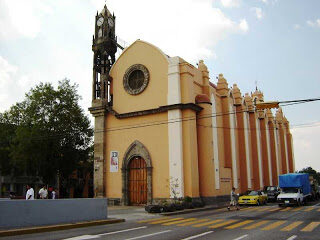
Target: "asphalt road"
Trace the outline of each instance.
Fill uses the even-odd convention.
[[[42,239],[82,240],[91,239],[115,239],[113,240],[124,239],[130,240],[137,239],[183,239],[187,240],[192,239],[198,239],[247,240],[251,239],[260,240],[270,240],[275,239],[279,240],[308,239],[320,240],[320,203],[313,203],[312,205],[300,207],[294,207],[280,208],[274,204],[269,204],[266,206],[242,208],[240,211],[223,209],[203,211],[166,217],[157,215],[150,217],[141,214],[140,218],[136,216],[122,223],[60,231],[1,238],[1,239],[22,239],[26,240],[31,239],[35,240]]]

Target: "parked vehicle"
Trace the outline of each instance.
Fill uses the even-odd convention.
[[[277,186],[267,186],[264,188],[264,192],[267,194],[268,198],[268,201],[276,202],[277,201],[277,197],[280,193],[280,188]]]
[[[309,174],[305,173],[293,173],[289,174],[279,175],[279,186],[281,189],[281,193],[278,195],[277,200],[279,206],[292,205],[297,205],[299,206],[307,201],[307,199],[311,197],[311,189],[309,179]]]
[[[252,205],[258,205],[266,204],[267,202],[267,194],[266,194],[262,191],[250,191],[247,195],[243,195],[239,197],[238,203],[241,205],[247,205],[245,204]]]

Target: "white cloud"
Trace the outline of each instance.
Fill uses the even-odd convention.
[[[320,172],[320,162],[318,158],[319,154],[320,144],[318,137],[320,133],[320,122],[307,127],[295,128],[291,128],[291,132],[293,136],[294,151],[296,167],[296,170],[300,170],[303,168],[310,166]]]
[[[223,7],[230,8],[235,7],[239,7],[240,5],[240,0],[220,0]]]
[[[6,59],[1,56],[0,57],[0,103],[1,101],[0,108],[0,112],[1,112],[9,108],[9,100],[11,94],[11,97],[14,93],[14,92],[17,87],[14,80],[15,77],[18,69],[16,66],[10,64]],[[10,91],[10,90],[10,85],[12,89],[12,91]]]
[[[259,0],[262,2],[267,5],[270,4],[274,5],[279,1],[277,0]]]
[[[60,1],[59,2],[44,0],[30,0],[28,4],[21,0],[0,0],[0,27],[9,26],[0,35],[0,40],[16,38],[34,38],[41,33],[45,38],[38,38],[30,41],[28,47],[30,51],[35,50],[33,55],[24,55],[23,60],[17,58],[14,64],[8,60],[15,58],[14,46],[6,56],[6,60],[2,58],[1,73],[6,75],[0,79],[0,111],[7,109],[14,103],[23,99],[26,92],[37,83],[41,81],[50,82],[55,86],[59,80],[66,77],[79,84],[79,93],[83,98],[81,105],[86,110],[91,104],[92,53],[90,47],[94,24],[94,19],[96,10],[100,11],[105,4],[105,0],[98,0],[84,1],[80,3],[76,0]],[[167,54],[171,56],[177,55],[194,64],[200,59],[217,58],[214,48],[222,40],[236,34],[246,34],[249,29],[246,19],[230,19],[221,9],[213,7],[213,1],[219,0],[178,0],[174,1],[166,0],[159,2],[144,0],[139,0],[138,3],[128,0],[119,1],[115,0],[108,0],[107,4],[111,12],[115,12],[116,17],[117,35],[130,44],[137,39],[145,40],[159,47]],[[11,21],[16,15],[13,8],[20,4],[28,13],[21,13],[29,24],[19,26]],[[49,15],[54,12],[54,16],[48,17],[44,14],[46,11]],[[37,12],[40,8],[44,9],[41,14]],[[25,25],[24,31],[18,29]],[[23,20],[18,16],[18,22]],[[76,5],[76,9],[70,10]]]
[[[160,48],[167,54],[171,56],[178,55],[190,62],[194,62],[202,58],[207,59],[212,57],[216,54],[212,51],[218,42],[233,34],[244,33],[248,31],[248,24],[245,19],[236,21],[227,17],[221,9],[213,7],[213,0],[178,0],[174,1],[168,0],[158,1],[140,0],[138,4],[145,7],[138,15],[137,3],[133,1],[126,1],[126,8],[122,8],[124,3],[116,0],[109,0],[108,7],[114,11],[117,17],[117,35],[128,42],[132,42],[137,39],[141,39],[154,44]],[[99,10],[103,5],[104,1],[91,0]]]
[[[297,30],[301,28],[301,25],[297,24],[294,24],[293,28]]]
[[[2,88],[11,78],[16,72],[17,71],[17,67],[10,64],[9,63],[8,61],[1,56],[0,57],[0,88]]]
[[[21,101],[24,97],[24,93],[30,89],[35,83],[28,75],[24,75],[20,73],[18,67],[9,63],[6,59],[0,56],[0,103],[1,101],[0,108],[0,112],[2,112],[9,109],[11,105],[15,104],[17,101]]]
[[[307,21],[307,25],[311,27],[320,27],[320,19],[317,19],[313,21],[309,20]]]
[[[243,18],[240,22],[239,26],[240,28],[243,32],[247,32],[249,30],[249,26],[246,20],[244,19]]]
[[[41,27],[41,17],[52,13],[51,8],[45,4],[45,1],[38,0],[18,1],[6,0],[2,0],[0,3],[0,40],[5,38],[5,40],[23,37],[30,38],[35,38],[40,31]]]
[[[8,63],[8,61],[1,56],[0,57],[0,104],[0,112],[1,112],[9,107],[8,104],[9,95],[8,86],[14,86],[13,77],[16,73],[17,71],[17,67],[12,65]]]
[[[254,8],[250,8],[252,9],[250,10],[254,12],[257,19],[261,20],[263,18],[264,14],[261,8],[256,7],[252,7]]]

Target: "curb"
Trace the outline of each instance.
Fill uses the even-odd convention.
[[[196,212],[198,212],[210,210],[219,209],[227,207],[229,205],[224,205],[226,206],[207,206],[207,207],[191,209],[187,209],[179,211],[172,212],[160,213],[160,215],[167,216],[178,215],[182,214],[186,214]]]
[[[105,220],[100,220],[94,221],[82,222],[67,224],[63,224],[46,226],[42,226],[26,228],[16,229],[4,230],[0,230],[0,237],[11,236],[21,235],[28,234],[46,232],[63,230],[86,227],[100,225],[111,224],[116,223],[125,222],[125,219],[109,219]]]

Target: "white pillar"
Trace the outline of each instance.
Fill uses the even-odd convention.
[[[270,184],[272,187],[273,183],[272,176],[272,172],[271,155],[270,141],[270,137],[269,133],[270,135],[268,124],[268,122],[266,118],[265,125],[266,136],[267,144],[267,150],[268,162],[269,174],[269,178]]]
[[[293,138],[291,135],[291,152],[292,158],[293,172],[295,172],[295,164],[294,151],[293,142]]]
[[[184,186],[183,163],[183,150],[182,127],[182,121],[175,121],[182,118],[182,113],[180,109],[173,110],[168,110],[168,119],[169,123],[168,125],[169,159],[169,182],[173,181],[178,183],[175,187],[170,184],[170,188],[174,187],[177,194],[175,195],[178,197],[184,197]],[[177,104],[181,103],[181,93],[180,78],[179,57],[174,57],[169,59],[168,76],[168,94],[167,98],[168,102],[168,105]],[[170,189],[170,197],[173,198],[174,197],[172,192]]]
[[[235,120],[235,111],[232,104],[229,104],[229,112],[231,113],[229,116],[230,125],[231,143],[232,162],[232,168],[233,182],[233,186],[236,188],[238,188],[237,164],[236,144],[235,127],[236,127]]]
[[[279,177],[280,173],[280,159],[281,155],[279,153],[279,138],[276,124],[274,124],[274,130],[275,146],[276,157],[277,169],[277,174]]]
[[[286,159],[286,165],[287,167],[286,172],[289,173],[289,163],[288,154],[287,139],[287,135],[285,127],[284,130],[284,139],[285,151],[286,155],[285,153]]]
[[[261,144],[261,137],[260,126],[260,122],[258,118],[256,118],[256,127],[257,143],[258,159],[259,171],[260,183],[260,187],[263,187],[263,176],[262,165],[262,161]]]
[[[251,173],[251,156],[249,150],[249,138],[250,134],[249,123],[248,113],[246,112],[244,112],[243,116],[244,126],[245,144],[246,156],[247,174],[248,188],[252,188]]]
[[[213,94],[211,95],[212,111],[213,116],[212,119],[212,123],[213,141],[213,151],[214,165],[215,183],[215,187],[216,189],[220,189],[220,173],[219,156],[218,137],[217,121],[217,117],[213,115],[216,114],[216,102]]]

